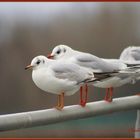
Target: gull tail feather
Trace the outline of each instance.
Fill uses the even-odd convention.
[[[92,78],[88,78],[82,81],[78,82],[77,81],[77,85],[82,84],[86,84],[91,83],[97,81],[98,81],[98,79],[94,77],[90,77]]]

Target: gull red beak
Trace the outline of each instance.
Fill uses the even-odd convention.
[[[30,69],[34,66],[31,65],[29,65],[25,67],[25,70]]]
[[[54,56],[50,54],[47,56],[47,58],[52,59],[54,58]]]

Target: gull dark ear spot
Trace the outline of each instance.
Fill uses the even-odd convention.
[[[65,54],[66,50],[64,47],[64,52]]]
[[[45,63],[44,59],[43,62],[44,63]]]

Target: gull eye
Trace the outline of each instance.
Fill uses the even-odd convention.
[[[37,65],[40,64],[41,61],[39,59],[36,63]]]
[[[60,48],[56,53],[58,54],[62,53],[61,52]]]

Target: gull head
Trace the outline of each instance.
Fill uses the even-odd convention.
[[[33,59],[31,62],[31,64],[25,67],[25,70],[29,69],[33,69],[34,70],[39,68],[45,66],[46,63],[48,59],[47,57],[41,55],[39,56],[38,56],[34,58]]]
[[[122,52],[120,56],[120,60],[125,61],[133,61],[140,60],[139,53],[140,55],[140,47],[138,46],[130,46],[126,48],[125,48]]]
[[[66,58],[70,56],[73,50],[71,49],[73,48],[71,48],[66,45],[59,45],[57,46],[52,50],[51,54],[48,55],[48,58],[51,59],[60,59],[65,57]]]

